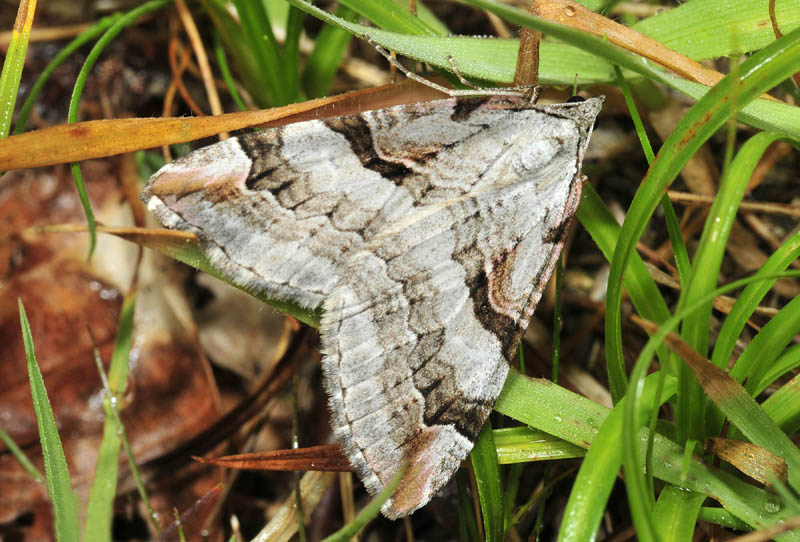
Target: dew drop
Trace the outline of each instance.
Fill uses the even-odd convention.
[[[771,514],[777,513],[781,510],[781,506],[779,502],[773,499],[768,499],[764,504],[765,511]]]
[[[564,10],[566,16],[570,17],[574,17],[576,13],[576,12],[575,8],[571,6],[567,6]]]
[[[559,415],[555,415],[554,418],[555,422],[560,423],[562,422],[562,417]]]

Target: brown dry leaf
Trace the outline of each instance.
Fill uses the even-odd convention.
[[[708,450],[723,460],[729,463],[748,476],[766,485],[771,485],[775,479],[785,483],[787,479],[788,468],[784,459],[753,443],[723,438],[711,438],[707,443]]]
[[[103,428],[102,386],[94,364],[88,327],[95,337],[103,360],[108,362],[113,348],[123,294],[131,282],[138,248],[107,236],[101,237],[94,259],[86,263],[86,235],[35,233],[29,226],[82,219],[82,212],[70,180],[61,170],[7,173],[0,182],[0,211],[8,228],[0,239],[0,254],[14,256],[3,260],[5,277],[0,290],[0,372],[8,377],[0,381],[0,418],[5,429],[40,469],[42,464],[38,433],[31,401],[16,304],[18,296],[24,301],[31,324],[37,356],[60,431],[75,488],[85,508]],[[159,456],[203,429],[217,416],[213,401],[214,387],[198,364],[201,350],[182,321],[167,310],[164,296],[171,287],[163,272],[164,262],[155,263],[151,256],[150,271],[144,271],[140,283],[128,389],[121,414],[137,461],[142,462]],[[0,500],[0,522],[5,523],[31,511],[35,514],[32,533],[53,533],[46,487],[30,479],[10,453],[0,454],[0,483],[5,497]],[[107,164],[89,163],[84,168],[90,193],[102,220],[130,221],[130,212]],[[154,501],[163,517],[170,518],[172,508],[186,509],[218,482],[219,473],[196,467],[172,492],[154,493]],[[132,490],[126,463],[122,466],[121,492]]]

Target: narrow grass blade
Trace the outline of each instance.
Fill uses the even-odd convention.
[[[758,382],[755,386],[752,393],[754,396],[758,396],[768,386],[773,383],[779,378],[800,366],[800,344],[794,344],[789,347],[769,366],[764,368],[763,374]],[[797,407],[800,408],[800,402]]]
[[[313,51],[307,58],[301,80],[303,89],[309,98],[323,97],[329,93],[331,84],[338,69],[342,59],[351,40],[351,33],[341,28],[326,24],[316,37]],[[358,21],[358,13],[344,6],[339,6],[335,12],[336,16],[346,21],[353,22]]]
[[[479,542],[478,529],[471,499],[467,491],[468,481],[468,476],[464,469],[459,469],[456,474],[458,493],[459,531],[459,540],[471,542]]]
[[[53,507],[56,539],[60,542],[78,542],[79,538],[78,511],[77,500],[72,487],[69,471],[53,413],[47,396],[47,392],[35,356],[32,334],[22,301],[18,300],[18,304],[32,397],[39,430],[49,493]]]
[[[714,348],[712,362],[719,367],[726,367],[739,337],[746,323],[774,283],[776,279],[756,281],[747,286],[737,298],[736,302],[727,316],[719,332]],[[800,231],[797,231],[780,246],[767,260],[753,277],[772,275],[785,270],[789,265],[800,257]],[[744,147],[739,154],[740,156],[744,151]]]
[[[706,496],[701,494],[686,491],[674,486],[669,486],[664,488],[660,494],[654,510],[654,516],[659,527],[660,542],[680,542],[692,540],[695,531],[698,515]]]
[[[303,31],[303,20],[305,17],[305,13],[295,7],[289,6],[289,10],[286,27],[286,36],[282,48],[283,52],[282,61],[284,68],[284,80],[285,92],[290,98],[290,102],[298,101],[303,99],[300,93],[300,38]]]
[[[75,38],[71,42],[61,49],[40,74],[20,110],[13,134],[20,134],[24,132],[30,113],[39,95],[47,82],[55,71],[68,57],[82,46],[95,38],[117,22],[124,14],[118,13],[100,19],[100,20]]]
[[[484,524],[485,538],[487,542],[496,541],[501,542],[503,538],[504,527],[503,522],[504,517],[500,470],[497,454],[490,421],[487,421],[478,438],[470,455],[475,476]]]
[[[136,295],[135,291],[128,294],[123,301],[109,374],[109,388],[111,395],[104,398],[105,417],[102,438],[93,482],[87,506],[87,513],[83,539],[100,542],[111,540],[114,499],[116,495],[121,436],[112,408],[111,401],[119,402],[125,392],[129,367],[128,363],[132,336]]]
[[[248,40],[243,37],[242,27],[229,10],[230,3],[224,0],[201,0],[201,4],[220,34],[225,45],[231,56],[234,67],[243,85],[260,107],[269,107],[272,103],[271,88],[274,84],[275,74],[263,70],[255,51],[250,46]]]
[[[161,9],[168,4],[171,0],[151,0],[130,11],[113,23],[93,47],[86,59],[77,77],[70,100],[68,116],[68,123],[77,122],[79,102],[90,72],[102,52],[111,40],[119,34],[124,28],[133,23],[141,16]],[[71,168],[76,188],[87,219],[90,238],[89,258],[91,256],[96,245],[96,223],[86,187],[81,172],[79,164],[73,163]]]
[[[240,111],[246,111],[247,107],[240,95],[230,70],[222,43],[220,37],[219,31],[214,31],[214,49],[215,55],[221,74],[230,94]]]
[[[775,38],[769,19],[767,3],[743,2],[739,0],[693,0],[638,22],[633,28],[659,41],[665,45],[696,60],[738,55],[757,50],[771,43]],[[777,0],[776,5],[776,16],[784,33],[800,26],[800,4],[792,0]]]
[[[785,460],[789,469],[789,482],[794,489],[800,487],[800,451],[788,437],[770,418],[740,383],[722,369],[714,365],[674,333],[669,333],[665,337],[670,347],[676,351],[695,373],[703,389],[709,397],[741,432],[753,443],[762,447]],[[694,307],[703,306],[700,301]]]
[[[730,233],[753,171],[767,147],[780,138],[778,134],[761,133],[748,140],[723,174],[718,191],[709,210],[699,244],[695,252],[691,275],[682,292],[679,306],[694,302],[698,297],[715,288]],[[684,374],[681,395],[678,402],[676,414],[679,440],[704,437],[706,405],[702,392],[691,374]],[[682,326],[682,338],[705,358],[708,349],[712,308],[710,301],[697,311],[690,314]]]
[[[585,448],[589,447],[598,436],[597,431],[609,415],[608,409],[543,379],[531,379],[512,370],[495,406],[496,410],[519,421]],[[689,463],[686,477],[682,476],[681,465],[684,448],[658,433],[654,440],[654,453],[653,470],[656,477],[671,484],[712,497],[753,528],[763,528],[787,519],[792,515],[780,498],[740,480],[735,476],[695,459]],[[617,432],[609,431],[609,451],[620,450],[621,428],[617,424]],[[651,340],[646,347],[648,358],[653,356],[656,341]],[[588,536],[568,539],[582,542],[592,538],[594,531],[587,528]],[[648,437],[646,429],[642,428],[636,436],[643,443]],[[800,540],[800,534],[788,533],[783,540]],[[601,518],[605,500],[593,503],[599,506]],[[733,287],[740,287],[748,281],[738,281]],[[679,320],[671,320],[669,325],[674,327]],[[568,525],[571,533],[572,523],[568,521],[563,524]],[[611,468],[612,478],[618,474]],[[637,446],[642,455],[645,451]]]
[[[492,430],[499,464],[504,465],[552,459],[562,459],[582,457],[587,453],[584,449],[541,431],[534,430],[526,426],[519,426]],[[513,508],[513,499],[510,504]]]
[[[394,0],[340,0],[341,4],[351,9],[372,22],[380,28],[404,34],[435,36],[445,36],[449,34],[448,30],[440,23],[434,27],[421,18],[409,12],[407,3],[403,4]]]
[[[594,538],[606,509],[606,503],[610,495],[622,462],[622,451],[619,445],[619,436],[622,430],[623,406],[625,399],[610,412],[601,427],[595,424],[594,428],[598,431],[589,448],[576,477],[564,512],[564,516],[558,538],[558,542],[582,542]],[[659,397],[655,397],[658,390],[658,374],[649,376],[644,386],[642,403],[648,408],[654,402],[660,405],[674,395],[676,388],[676,379],[668,378]]]
[[[633,252],[624,275],[624,285],[637,312],[650,321],[662,323],[671,316],[665,301],[638,253]],[[583,191],[581,204],[576,215],[578,219],[591,236],[595,243],[609,262],[613,256],[621,228],[614,217],[591,185],[587,184]],[[658,349],[659,360],[668,374],[676,376],[678,366],[665,345]],[[625,378],[625,373],[621,372],[616,378]]]
[[[255,68],[268,75],[264,79],[271,105],[284,105],[294,100],[295,96],[291,94],[291,85],[287,85],[283,78],[275,75],[287,73],[279,44],[272,32],[271,25],[265,6],[260,2],[248,0],[234,0],[233,2],[239,15],[239,34],[231,38],[244,43],[256,62]],[[224,38],[227,31],[221,29]],[[233,50],[235,54],[238,48]]]
[[[6,431],[0,428],[0,438],[10,452],[14,456],[33,479],[40,483],[45,482],[45,478],[38,469],[28,458],[23,451],[14,441]]]
[[[626,382],[618,377],[624,373],[621,332],[622,275],[636,244],[666,189],[689,159],[706,140],[736,112],[736,107],[748,102],[785,78],[796,69],[796,59],[800,54],[800,28],[746,60],[736,74],[729,74],[705,96],[683,117],[674,131],[665,142],[633,200],[622,229],[610,270],[606,307],[606,353],[609,372],[612,395],[617,400],[625,393]]]
[[[762,403],[762,408],[781,428],[786,434],[793,435],[800,429],[800,404],[798,404],[797,397],[800,396],[800,375],[796,375]]]
[[[738,531],[745,531],[749,530],[749,526],[723,508],[702,507],[698,516],[700,520],[715,524]]]
[[[36,0],[20,0],[16,18],[0,76],[0,139],[8,136],[13,115],[23,68],[27,51],[28,41],[36,7]]]
[[[743,382],[747,378],[746,389],[752,396],[756,396],[764,390],[773,381],[764,377],[775,367],[776,361],[785,349],[796,337],[800,330],[800,297],[795,297],[774,316],[770,320],[758,333],[745,349],[730,372],[731,376],[739,382]]]
[[[368,505],[358,514],[353,522],[345,526],[335,533],[324,539],[324,542],[347,542],[361,531],[366,524],[377,516],[384,503],[389,499],[400,482],[407,469],[407,465],[403,465],[382,491],[372,499]]]

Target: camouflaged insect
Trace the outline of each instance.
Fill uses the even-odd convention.
[[[324,376],[334,434],[370,494],[379,492],[406,461],[409,467],[383,513],[395,519],[420,508],[449,480],[471,448],[503,386],[509,365],[556,261],[581,192],[581,163],[602,98],[567,104],[534,105],[522,97],[490,96],[439,100],[266,129],[206,147],[164,167],[150,179],[141,196],[164,227],[196,233],[209,260],[225,278],[245,289],[310,308],[323,308],[321,330]]]

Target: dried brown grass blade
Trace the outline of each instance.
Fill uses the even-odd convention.
[[[570,0],[550,0],[539,5],[539,16],[552,21],[571,26],[605,39],[614,44],[636,53],[655,62],[688,79],[713,87],[724,75],[699,63],[630,28],[615,22]],[[762,98],[778,101],[770,96],[762,95]]]
[[[215,458],[193,458],[198,461],[228,468],[256,470],[341,472],[352,472],[352,468],[337,444],[331,444],[302,448],[232,455]]]
[[[712,401],[718,404],[728,401],[738,394],[747,393],[738,382],[723,370],[711,363],[708,359],[701,355],[678,335],[672,332],[665,337],[664,342],[671,350],[684,360],[694,373],[703,389]],[[658,332],[658,325],[633,314],[630,318],[638,325],[650,334]]]
[[[785,460],[761,447],[749,442],[717,437],[709,439],[707,443],[708,450],[750,477],[766,485],[770,485],[776,479],[786,483],[788,467]]]
[[[277,126],[317,118],[324,118],[442,97],[442,93],[415,83],[404,81],[396,84],[350,92],[335,97],[323,98],[266,110],[239,112],[210,117],[164,118],[143,118],[98,120],[51,127],[13,136],[0,141],[0,171],[46,166],[114,155],[144,149],[185,142],[212,136],[222,132],[254,127]]]

